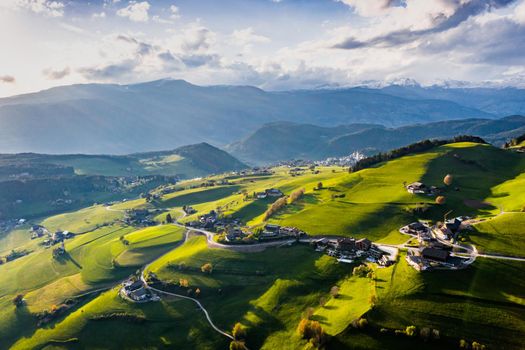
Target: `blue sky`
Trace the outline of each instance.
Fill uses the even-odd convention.
[[[509,86],[525,87],[525,0],[238,0],[110,0],[88,1],[62,0],[0,0],[0,42],[3,48],[0,57],[0,97],[50,88],[54,86],[79,83],[131,83],[164,78],[184,79],[197,84],[247,84],[273,90],[310,88],[333,86],[378,85],[415,80],[424,85],[435,84]]]

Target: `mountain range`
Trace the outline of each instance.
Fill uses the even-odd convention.
[[[235,156],[244,161],[255,164],[262,164],[295,158],[312,159],[321,159],[329,157],[345,156],[355,151],[360,151],[366,154],[372,154],[403,146],[410,143],[426,139],[443,139],[465,134],[483,137],[486,141],[499,145],[513,137],[519,136],[525,132],[525,116],[510,116],[498,119],[469,119],[444,121],[391,128],[375,124],[352,124],[333,127],[325,127],[308,124],[300,124],[287,122],[271,123],[265,125],[241,141],[229,145],[225,148]]]
[[[94,84],[64,86],[29,94],[0,99],[0,153],[32,152],[49,153],[123,154],[170,149],[183,145],[205,142],[221,146],[243,139],[265,124],[275,122],[288,122],[329,127],[359,123],[370,123],[396,127],[417,123],[470,118],[488,119],[525,112],[525,89],[456,89],[391,86],[378,89],[360,87],[356,88],[285,91],[266,91],[250,86],[197,86],[181,80],[159,80],[151,82],[130,85]]]

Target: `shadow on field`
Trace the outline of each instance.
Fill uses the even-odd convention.
[[[427,171],[420,181],[429,186],[443,187],[444,191],[441,195],[446,196],[446,204],[439,206],[434,205],[425,215],[427,219],[442,220],[445,213],[452,210],[451,217],[461,215],[472,215],[489,214],[495,207],[482,201],[492,195],[491,188],[519,176],[522,171],[518,165],[520,159],[519,155],[496,148],[482,145],[466,148],[451,148],[450,151],[428,162]],[[454,180],[450,186],[444,186],[443,181],[446,174],[452,174]]]
[[[215,187],[202,190],[195,192],[185,194],[168,199],[159,203],[159,207],[176,207],[186,205],[192,205],[204,203],[218,200],[231,195],[239,190],[241,186],[235,185],[231,186]]]

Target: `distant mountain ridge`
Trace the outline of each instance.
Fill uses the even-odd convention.
[[[245,137],[264,124],[281,121],[312,124],[327,127],[360,123],[378,124],[392,127],[443,120],[473,118],[494,118],[502,115],[494,108],[496,101],[504,101],[499,105],[502,111],[521,110],[523,106],[515,101],[521,95],[525,101],[525,90],[513,90],[513,97],[505,99],[503,94],[492,99],[492,104],[485,106],[483,97],[493,91],[489,89],[471,92],[479,98],[457,99],[452,88],[447,95],[442,92],[413,87],[373,89],[369,88],[354,88],[331,90],[309,90],[270,92],[249,86],[197,86],[181,80],[160,80],[151,82],[130,85],[96,84],[62,86],[39,92],[0,99],[0,153],[36,152],[56,154],[71,153],[98,154],[125,154],[154,150],[160,150],[200,142],[206,142],[216,145],[226,145]]]
[[[175,176],[182,178],[190,178],[243,169],[247,166],[226,152],[206,143],[200,143],[180,147],[175,150],[132,154],[119,156],[113,155],[91,155],[79,154],[53,155],[29,153],[15,154],[0,154],[0,178],[12,179],[25,172],[30,176],[43,173],[46,177],[54,173],[60,176],[67,176],[72,174],[85,175],[120,176],[160,175]]]
[[[298,124],[285,122],[267,124],[262,127],[243,140],[231,144],[225,148],[235,156],[244,161],[256,164],[272,163],[276,161],[301,158],[308,159],[321,159],[329,157],[345,156],[355,151],[359,151],[371,154],[392,149],[425,139],[448,138],[463,134],[473,135],[482,137],[488,141],[500,145],[511,138],[523,134],[525,130],[525,116],[511,116],[499,119],[472,119],[445,121],[423,124],[418,124],[394,128],[388,128],[382,125],[362,124],[345,125],[331,128],[306,124]]]

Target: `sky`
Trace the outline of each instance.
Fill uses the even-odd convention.
[[[363,85],[378,86],[395,83],[410,84],[416,82],[423,85],[444,84],[450,86],[512,86],[525,88],[525,0],[158,0],[99,0],[89,1],[67,0],[0,0],[0,97],[37,91],[55,86],[82,83],[107,83],[126,84],[167,78],[182,79],[201,85],[230,84],[255,86],[269,90],[301,89]]]

